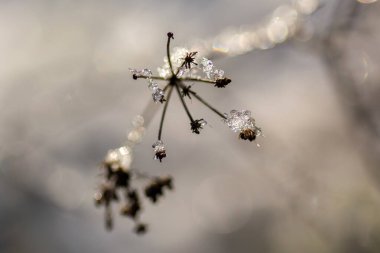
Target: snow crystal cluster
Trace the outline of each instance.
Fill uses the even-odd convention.
[[[189,50],[185,48],[179,47],[175,47],[172,52],[170,58],[174,72],[177,73],[178,71],[177,77],[181,77],[185,75],[186,74],[190,74],[190,70],[188,70],[184,67],[182,65],[183,62],[185,57],[189,52]],[[159,76],[165,78],[165,79],[170,78],[172,74],[170,68],[169,62],[167,57],[164,57],[164,64],[162,67],[158,67],[157,69]]]
[[[235,132],[243,132],[247,130],[250,130],[254,132],[256,137],[257,136],[261,135],[261,129],[255,125],[255,121],[253,117],[251,117],[251,112],[248,110],[231,110],[229,116],[225,113],[226,119],[224,119],[224,121],[231,130]]]
[[[166,151],[164,143],[160,140],[157,140],[152,146],[153,150],[154,148],[155,155],[154,159],[156,160],[160,160],[161,161],[165,156],[166,158]]]
[[[152,146],[154,150],[155,153],[165,151],[165,147],[163,142],[160,140],[159,140],[155,142]]]
[[[215,81],[218,79],[220,79],[224,78],[224,71],[220,69],[215,68],[215,67],[212,61],[206,58],[202,58],[201,63],[203,72],[206,74],[207,78],[212,80]]]
[[[224,71],[216,68],[211,60],[204,58],[196,59],[195,62],[200,65],[192,67],[193,68],[188,69],[182,66],[184,60],[187,54],[191,53],[188,49],[184,48],[177,48],[179,47],[173,49],[173,53],[171,55],[171,60],[174,72],[177,73],[178,71],[177,77],[182,77],[203,78],[199,73],[203,72],[207,78],[213,81],[224,78]],[[165,57],[163,66],[157,69],[159,76],[166,79],[171,77],[172,73],[171,72],[169,63],[167,57]]]
[[[146,78],[148,82],[148,87],[152,92],[152,97],[154,102],[161,102],[161,104],[164,100],[164,92],[152,78],[152,71],[148,69],[138,70],[129,68],[130,72],[133,74],[134,78],[140,78],[138,77]]]

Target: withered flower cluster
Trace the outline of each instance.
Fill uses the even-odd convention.
[[[199,82],[213,85],[218,88],[225,88],[232,80],[224,76],[224,71],[216,68],[211,60],[204,58],[197,58],[198,52],[194,51],[190,51],[184,48],[175,48],[172,55],[170,49],[170,44],[174,37],[173,33],[169,32],[167,35],[167,54],[164,66],[158,69],[159,76],[154,76],[151,70],[147,69],[140,70],[130,69],[134,81],[141,78],[148,80],[148,86],[152,91],[152,95],[154,102],[164,103],[158,135],[158,139],[153,145],[155,159],[160,161],[167,156],[166,152],[166,148],[162,140],[162,130],[167,108],[174,88],[177,92],[183,107],[190,121],[190,130],[196,134],[200,134],[200,132],[207,123],[204,119],[195,119],[186,104],[185,97],[192,99],[192,96],[219,116],[232,130],[239,133],[239,138],[245,140],[254,141],[257,136],[261,135],[261,129],[255,125],[254,120],[250,115],[250,111],[242,110],[242,117],[236,117],[236,110],[232,110],[230,116],[217,110],[202,98],[192,89],[192,85],[185,85],[185,82]],[[167,81],[166,85],[161,89],[156,81]]]
[[[121,202],[121,196],[124,196],[124,202],[120,209],[120,214],[131,219],[135,222],[135,226],[134,231],[138,234],[144,234],[147,230],[147,224],[140,222],[140,215],[142,211],[142,203],[138,188],[132,186],[132,179],[138,179],[149,180],[143,191],[143,195],[153,203],[156,203],[159,197],[163,196],[163,192],[164,188],[171,190],[173,189],[173,181],[171,177],[153,177],[127,168],[120,158],[115,157],[112,159],[107,159],[103,162],[102,167],[105,181],[101,185],[99,190],[95,195],[95,202],[96,206],[105,206],[105,224],[107,229],[113,229],[113,224],[112,203]]]

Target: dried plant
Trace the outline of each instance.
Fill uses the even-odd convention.
[[[162,135],[165,117],[172,94],[175,89],[189,120],[192,133],[199,134],[207,122],[203,118],[195,119],[189,109],[185,100],[195,98],[217,115],[232,131],[239,133],[238,137],[243,140],[253,141],[262,134],[260,128],[256,126],[255,121],[249,110],[231,110],[230,114],[222,113],[200,96],[192,89],[192,85],[186,85],[187,82],[199,82],[219,88],[224,88],[231,83],[231,79],[226,77],[223,70],[216,68],[210,59],[198,57],[198,52],[192,52],[184,48],[175,48],[172,55],[170,45],[175,36],[170,31],[167,35],[167,54],[162,67],[158,68],[158,75],[156,76],[148,69],[137,70],[130,69],[134,80],[145,79],[148,83],[148,87],[152,93],[153,102],[164,104],[158,132],[158,137],[152,146],[154,150],[154,159],[161,161],[167,156],[166,147],[162,139]],[[144,195],[154,203],[163,195],[164,189],[173,190],[173,179],[169,177],[152,177],[131,169],[133,146],[141,141],[145,129],[143,116],[137,116],[133,122],[134,129],[128,135],[128,144],[117,149],[109,151],[103,163],[102,167],[105,172],[105,181],[101,186],[95,197],[96,204],[105,206],[106,212],[106,228],[112,228],[112,220],[111,203],[119,201],[119,191],[124,192],[126,203],[121,210],[121,214],[133,219],[136,223],[135,232],[141,234],[146,232],[147,226],[139,221],[139,216],[142,206],[137,188],[131,187],[131,178],[151,180],[144,190]],[[166,83],[162,88],[156,81],[162,81]]]

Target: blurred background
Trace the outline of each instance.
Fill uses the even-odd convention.
[[[272,0],[148,1],[0,0],[0,7],[0,179],[0,252],[174,252],[243,252],[380,252],[380,83],[379,22],[380,4],[374,0],[288,1]],[[158,114],[154,116],[142,143],[135,148],[133,168],[155,175],[172,174],[176,191],[168,193],[157,206],[146,202],[142,218],[149,224],[149,232],[142,237],[131,232],[134,223],[115,214],[115,229],[111,233],[104,229],[104,210],[95,209],[92,196],[101,180],[99,166],[108,149],[118,147],[124,142],[134,116],[141,114],[151,97],[145,82],[132,80],[128,67],[154,69],[162,65],[168,30],[175,34],[174,46],[200,47],[199,53],[210,57],[234,81],[225,89],[215,89],[197,83],[192,88],[223,112],[233,109],[249,109],[266,136],[257,140],[260,146],[239,140],[214,114],[195,101],[188,103],[196,118],[205,118],[209,123],[198,137],[190,132],[187,117],[176,95],[169,106],[163,134],[169,156],[161,164],[153,160],[152,144],[156,139],[159,122]]]

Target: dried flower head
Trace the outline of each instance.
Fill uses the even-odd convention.
[[[172,178],[170,177],[166,177],[162,178],[157,178],[150,183],[150,184],[146,186],[145,191],[145,196],[150,199],[153,203],[156,203],[159,198],[159,197],[163,196],[164,190],[164,188],[171,190],[173,189],[172,182]]]
[[[172,177],[152,177],[134,170],[130,169],[130,162],[126,163],[126,159],[131,160],[132,158],[131,148],[127,146],[124,146],[117,149],[111,150],[108,153],[102,164],[103,173],[105,182],[100,185],[99,191],[94,194],[95,206],[105,206],[105,224],[107,229],[112,229],[113,225],[113,218],[111,208],[112,204],[122,201],[118,194],[124,193],[125,201],[120,210],[120,214],[133,220],[136,224],[134,231],[138,234],[144,234],[147,230],[147,225],[140,222],[139,217],[142,211],[142,204],[140,199],[140,195],[137,188],[132,187],[132,179],[140,179],[149,180],[151,185],[158,185],[162,188],[172,189]],[[143,122],[142,118],[136,118],[133,126],[140,127]],[[150,200],[152,198],[147,196]]]
[[[198,119],[200,120],[195,120],[189,124],[191,124],[191,129],[193,133],[200,134],[199,130],[204,128],[202,127],[204,126],[208,123],[203,119]]]
[[[197,58],[198,52],[189,50],[185,48],[174,48],[173,53],[170,50],[170,42],[174,37],[173,33],[168,33],[167,48],[167,55],[164,59],[164,65],[158,69],[159,76],[154,76],[150,70],[146,69],[140,70],[130,69],[134,79],[142,78],[148,80],[148,85],[153,91],[153,97],[154,101],[164,103],[164,107],[161,120],[157,142],[153,146],[155,154],[154,159],[161,161],[167,155],[165,147],[161,139],[163,124],[166,112],[173,89],[177,90],[181,102],[190,121],[190,130],[196,134],[200,134],[200,130],[207,124],[204,119],[196,120],[193,118],[192,114],[188,108],[184,98],[193,96],[211,110],[227,122],[228,120],[226,115],[220,112],[212,106],[191,89],[192,85],[185,85],[184,82],[198,82],[208,84],[212,84],[218,88],[225,88],[232,80],[227,78],[224,71],[215,67],[214,63],[210,60],[206,58]],[[256,138],[258,132],[247,129],[241,133],[241,139],[246,139],[252,141]],[[161,81],[167,81],[167,84],[161,89],[155,81]],[[242,131],[243,129],[238,130]]]
[[[190,130],[197,135],[207,123],[203,118],[195,120],[187,105],[185,98],[196,99],[221,118],[224,123],[235,132],[239,132],[239,137],[244,140],[254,141],[261,134],[261,130],[255,125],[255,121],[251,116],[251,112],[245,110],[237,111],[233,109],[229,115],[222,113],[200,96],[193,89],[193,84],[201,83],[220,88],[225,88],[232,80],[227,78],[224,71],[216,67],[212,61],[206,58],[199,58],[198,52],[189,50],[185,48],[175,48],[171,53],[170,44],[175,37],[170,31],[167,35],[167,48],[163,66],[158,69],[157,77],[148,69],[137,70],[130,69],[133,80],[142,79],[146,80],[154,102],[163,104],[163,108],[158,133],[157,141],[152,145],[155,159],[160,161],[167,156],[166,147],[162,139],[164,120],[173,90],[175,90],[187,115],[190,122]],[[143,195],[155,204],[164,194],[165,190],[173,190],[173,179],[169,177],[153,177],[143,174],[131,169],[133,158],[132,147],[140,142],[145,131],[144,118],[140,116],[133,120],[134,129],[128,133],[128,142],[125,146],[109,151],[102,165],[105,177],[105,183],[101,185],[100,190],[95,195],[95,202],[97,206],[105,205],[106,211],[106,228],[111,228],[113,224],[111,208],[111,204],[120,200],[118,195],[120,191],[124,191],[125,201],[120,210],[121,214],[133,220],[136,225],[134,230],[138,235],[147,232],[147,225],[139,221],[139,217],[143,209],[138,189],[132,186],[133,179],[150,180],[143,191]],[[159,85],[158,81],[164,81],[166,85]],[[192,85],[184,85],[189,81]]]
[[[195,55],[199,52],[188,52],[190,53],[186,53],[185,57],[183,59],[183,64],[186,69],[190,69],[191,68],[191,64],[195,65],[199,65],[195,62]]]

